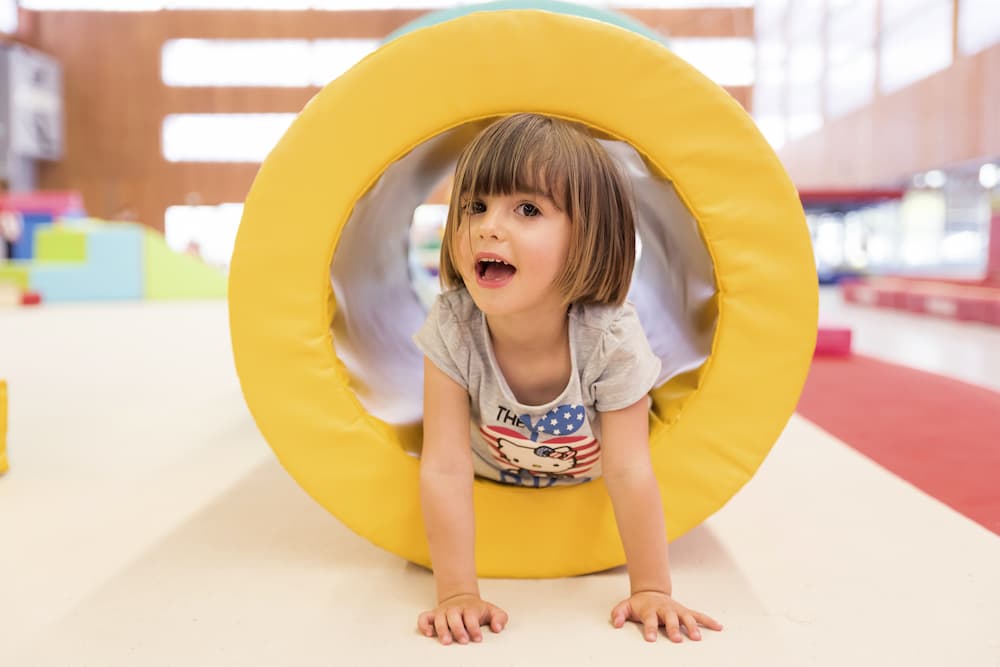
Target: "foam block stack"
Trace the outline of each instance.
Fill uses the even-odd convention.
[[[971,321],[1000,326],[1000,285],[983,282],[968,282],[941,280],[923,280],[900,278],[874,278],[861,281],[842,283],[842,291],[845,301],[876,307],[893,309],[965,321]]]
[[[0,305],[27,305],[40,302],[73,302],[151,299],[191,299],[224,298],[227,290],[225,273],[195,257],[170,250],[160,232],[139,224],[83,219],[39,226],[33,230],[33,259],[0,262]]]
[[[852,332],[851,328],[841,327],[837,327],[821,326],[818,330],[817,335],[816,348],[814,353],[814,357],[849,357],[851,354]]]

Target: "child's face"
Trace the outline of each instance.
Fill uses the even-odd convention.
[[[536,193],[515,193],[510,195],[480,196],[463,198],[461,225],[455,236],[454,257],[466,287],[479,308],[488,315],[499,316],[519,315],[530,316],[562,308],[562,298],[554,284],[567,259],[569,249],[571,225],[568,217],[549,197]]]

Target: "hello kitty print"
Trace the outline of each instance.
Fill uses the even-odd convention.
[[[599,459],[600,449],[598,441],[592,435],[575,434],[587,424],[585,406],[577,404],[565,404],[540,415],[522,414],[513,419],[510,411],[501,406],[496,413],[499,422],[516,422],[516,426],[503,424],[484,424],[479,431],[490,452],[492,466],[498,470],[501,482],[539,487],[551,486],[557,482],[581,482],[590,479],[587,474]]]

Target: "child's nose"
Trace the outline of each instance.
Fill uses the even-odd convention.
[[[478,230],[480,238],[491,238],[500,239],[502,236],[502,222],[500,212],[495,209],[491,209],[479,216],[480,222]]]

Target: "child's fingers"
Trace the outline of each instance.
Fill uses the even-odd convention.
[[[505,627],[509,619],[508,614],[504,611],[495,607],[491,607],[491,612],[490,629],[495,633],[501,632]]]
[[[623,601],[614,607],[611,613],[611,619],[613,627],[618,628],[622,628],[629,614],[629,605],[628,601]]]
[[[474,642],[478,642],[482,640],[482,634],[480,626],[480,614],[474,609],[470,608],[466,608],[463,613],[464,624],[470,639]]]
[[[468,643],[469,639],[461,609],[456,607],[448,609],[446,613],[449,628],[454,638],[458,643],[463,644]]]
[[[643,619],[643,630],[645,639],[650,642],[655,642],[658,635],[659,619],[655,611],[650,611]]]
[[[696,641],[701,639],[700,631],[696,620],[693,614],[688,612],[681,615],[681,622],[686,630],[689,638]]]
[[[418,628],[420,632],[426,636],[430,637],[434,635],[433,620],[433,612],[423,612],[418,617]]]
[[[666,614],[665,625],[668,638],[675,643],[680,643],[683,639],[680,629],[680,625],[678,616],[676,612],[669,610]]]
[[[439,611],[435,615],[434,622],[435,630],[441,644],[446,646],[452,642],[452,636],[448,628],[448,623],[444,613]]]
[[[698,612],[692,612],[695,619],[703,626],[713,630],[720,631],[722,630],[722,624],[711,617],[705,614]]]

